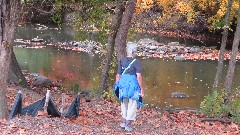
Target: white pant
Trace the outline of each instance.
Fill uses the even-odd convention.
[[[124,119],[129,120],[136,120],[137,105],[137,101],[129,98],[123,98],[123,102],[121,102],[121,114]]]

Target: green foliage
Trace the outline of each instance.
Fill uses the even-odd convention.
[[[63,22],[63,17],[64,13],[70,10],[68,6],[66,5],[69,4],[74,3],[74,0],[55,0],[54,3],[53,7],[54,6],[53,10],[54,8],[54,16],[50,18],[53,22],[57,24],[61,27]]]
[[[62,18],[63,10],[61,7],[57,7],[55,10],[55,13],[53,17],[51,17],[51,19],[52,21],[60,26],[61,26],[62,22]]]
[[[20,84],[23,82],[22,79],[19,79],[18,82]]]
[[[205,96],[204,100],[201,102],[200,107],[201,109],[204,113],[205,114],[210,117],[221,117],[221,116],[224,112],[223,108],[225,108],[224,103],[224,94],[225,96],[224,92],[219,93],[218,91],[214,91],[211,95]]]
[[[92,32],[96,35],[94,40],[97,41],[101,42],[102,44],[106,44],[107,42],[107,34],[108,36],[107,30],[109,29],[110,23],[109,19],[110,21],[111,16],[110,14],[105,12],[105,8],[104,7],[107,1],[108,0],[82,0],[82,1],[78,3],[81,8],[73,13],[72,16],[71,21],[70,19],[68,23],[77,31],[79,31],[82,33],[87,33],[91,31]],[[86,39],[82,40],[85,41]]]
[[[74,82],[70,84],[69,88],[69,92],[74,92],[76,94],[81,91],[81,87],[80,86],[77,82]]]
[[[221,118],[222,117],[230,116],[232,120],[237,121],[235,122],[240,122],[240,99],[238,98],[237,97],[239,92],[238,90],[234,92],[233,93],[233,97],[230,98],[228,103],[225,102],[225,100],[228,95],[228,93],[223,90],[218,91],[216,90],[211,94],[207,96],[205,96],[203,101],[201,102],[200,107],[203,113],[209,117]]]
[[[111,90],[107,91],[104,91],[103,96],[103,98],[111,101],[118,101],[118,100],[113,91],[113,87],[108,88]]]

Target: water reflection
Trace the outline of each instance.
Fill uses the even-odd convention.
[[[203,61],[205,60],[195,62],[191,61],[181,61],[183,62],[171,60],[155,59],[144,59],[143,62],[144,79],[146,87],[146,94],[150,104],[151,103],[157,105],[161,107],[199,107],[200,102],[204,96],[211,92],[211,88],[214,80],[217,65],[217,61]],[[177,91],[185,93],[189,95],[189,98],[185,98],[181,99],[177,98],[172,98],[170,94]],[[236,74],[234,80],[233,88],[240,86],[238,81],[240,78]],[[236,73],[240,71],[239,67],[239,63],[237,63]],[[226,72],[226,66],[223,71]],[[227,62],[224,63],[227,64]]]
[[[30,49],[18,48],[14,48],[14,51],[18,61],[21,68],[30,71],[28,72],[39,73],[48,77],[55,81],[63,81],[64,84],[79,83],[80,86],[84,88],[91,88],[89,83],[93,83],[96,82],[95,86],[98,86],[97,78],[96,74],[100,73],[99,72],[97,68],[98,68],[100,64],[100,60],[99,57],[95,57],[86,53],[79,52],[75,52],[68,50],[58,49],[52,46],[42,49]],[[94,81],[91,80],[96,80]]]
[[[211,89],[216,71],[217,61],[204,60],[198,61],[178,61],[155,58],[148,58],[146,59],[142,59],[143,67],[143,73],[146,97],[144,99],[145,103],[152,104],[162,108],[177,107],[199,107],[200,102],[204,96],[211,92]],[[53,80],[61,80],[68,84],[74,82],[78,82],[84,89],[99,89],[99,81],[100,71],[98,70],[101,60],[97,55],[93,56],[86,53],[60,49],[52,46],[47,46],[46,48],[38,49],[14,48],[17,59],[21,68],[33,73],[39,73],[44,75]],[[73,32],[65,29],[59,30],[51,30],[41,31],[33,30],[32,26],[30,27],[19,27],[15,38],[29,39],[28,40],[38,36],[49,42],[68,42],[75,39]],[[239,62],[237,62],[233,84],[233,89],[240,85],[239,79],[240,67]],[[185,93],[189,95],[189,98],[184,99],[172,98],[170,94],[177,91]],[[225,67],[223,76],[225,75],[227,67]],[[229,64],[225,60],[225,65]],[[169,38],[164,41],[168,42]],[[136,37],[137,41],[140,37]],[[164,40],[163,36],[160,40]]]
[[[146,59],[142,59],[143,67],[143,72],[145,88],[145,103],[152,104],[159,106],[162,108],[177,107],[198,107],[200,103],[204,96],[208,94],[211,90],[216,70],[217,62],[215,61],[198,61],[194,62],[190,61],[182,61],[182,62],[171,60],[166,60],[154,58],[150,58]],[[60,49],[60,50],[54,47],[49,47],[42,49],[35,49],[13,48],[16,55],[21,68],[29,71],[30,72],[34,72],[42,74],[54,80],[63,80],[65,84],[76,82],[80,84],[83,88],[90,89],[99,89],[99,72],[98,68],[100,65],[101,59],[97,56],[93,56],[86,53],[76,52]],[[171,93],[176,92],[176,91],[185,93],[189,95],[189,98],[181,99],[171,97]],[[235,75],[233,86],[233,88],[239,87],[239,81],[240,79],[238,75]],[[240,74],[240,68],[239,63],[237,63],[236,70],[236,74]],[[223,71],[226,72],[226,66]]]

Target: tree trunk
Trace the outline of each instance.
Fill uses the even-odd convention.
[[[219,57],[218,65],[216,74],[213,86],[213,88],[217,88],[220,80],[221,80],[222,73],[223,67],[224,56],[227,39],[229,26],[229,20],[232,6],[233,0],[229,0],[228,3],[228,5],[225,18],[225,24],[223,33],[222,38],[220,50]]]
[[[234,75],[235,66],[236,62],[236,58],[238,51],[238,47],[240,39],[240,1],[239,4],[238,15],[237,26],[236,31],[235,31],[233,43],[231,57],[229,63],[227,74],[225,82],[225,90],[229,91],[228,92],[228,100],[231,96],[232,94],[231,85],[232,87],[232,82]]]
[[[112,20],[112,25],[110,29],[110,32],[108,36],[107,53],[103,62],[102,65],[101,79],[100,84],[100,94],[103,95],[104,91],[107,90],[108,86],[108,78],[109,74],[108,74],[110,66],[109,66],[112,60],[112,55],[113,55],[115,39],[117,34],[118,28],[119,30],[121,19],[122,21],[122,16],[124,11],[124,7],[123,0],[118,0],[117,3],[117,5],[115,11],[115,15]]]
[[[19,83],[22,87],[27,88],[29,88],[29,86],[26,79],[23,74],[19,66],[15,55],[13,51],[12,50],[11,56],[11,60],[9,69],[8,78],[8,82],[10,82]]]
[[[7,108],[7,104],[4,102],[6,101],[4,92],[5,88],[3,86],[7,84],[9,68],[11,60],[12,51],[12,47],[11,44],[14,34],[17,22],[18,22],[19,15],[18,17],[19,9],[18,10],[19,5],[19,0],[0,0],[0,6],[1,4],[0,13],[1,17],[0,24],[0,76],[1,74],[0,82],[0,86],[2,86],[0,90],[1,91],[0,93],[1,101],[3,101],[0,105],[0,119],[5,118],[6,116],[7,110],[4,108]]]
[[[123,15],[123,16],[120,27],[117,33],[117,35],[115,41],[117,57],[118,61],[126,55],[125,50],[126,52],[126,42],[129,28],[131,24],[131,20],[134,12],[135,11],[136,1],[137,0],[129,0],[127,4],[127,6]]]
[[[27,0],[24,0],[24,4],[28,5],[27,4]]]
[[[5,92],[5,89],[7,88],[3,87],[0,86],[0,110],[1,108],[0,113],[0,119],[6,119],[7,114],[8,112],[7,103],[5,95],[6,90]]]

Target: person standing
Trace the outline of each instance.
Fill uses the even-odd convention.
[[[121,103],[121,107],[122,123],[119,125],[127,131],[133,131],[132,127],[131,126],[132,121],[135,121],[136,119],[137,108],[142,106],[142,100],[141,100],[144,95],[144,89],[142,83],[142,66],[140,60],[136,59],[135,58],[135,54],[137,50],[136,44],[131,42],[127,44],[126,50],[127,56],[123,58],[118,62],[118,66],[116,78],[116,82],[114,85],[114,91],[117,97],[118,97]],[[116,94],[117,88],[118,90],[117,94]]]

